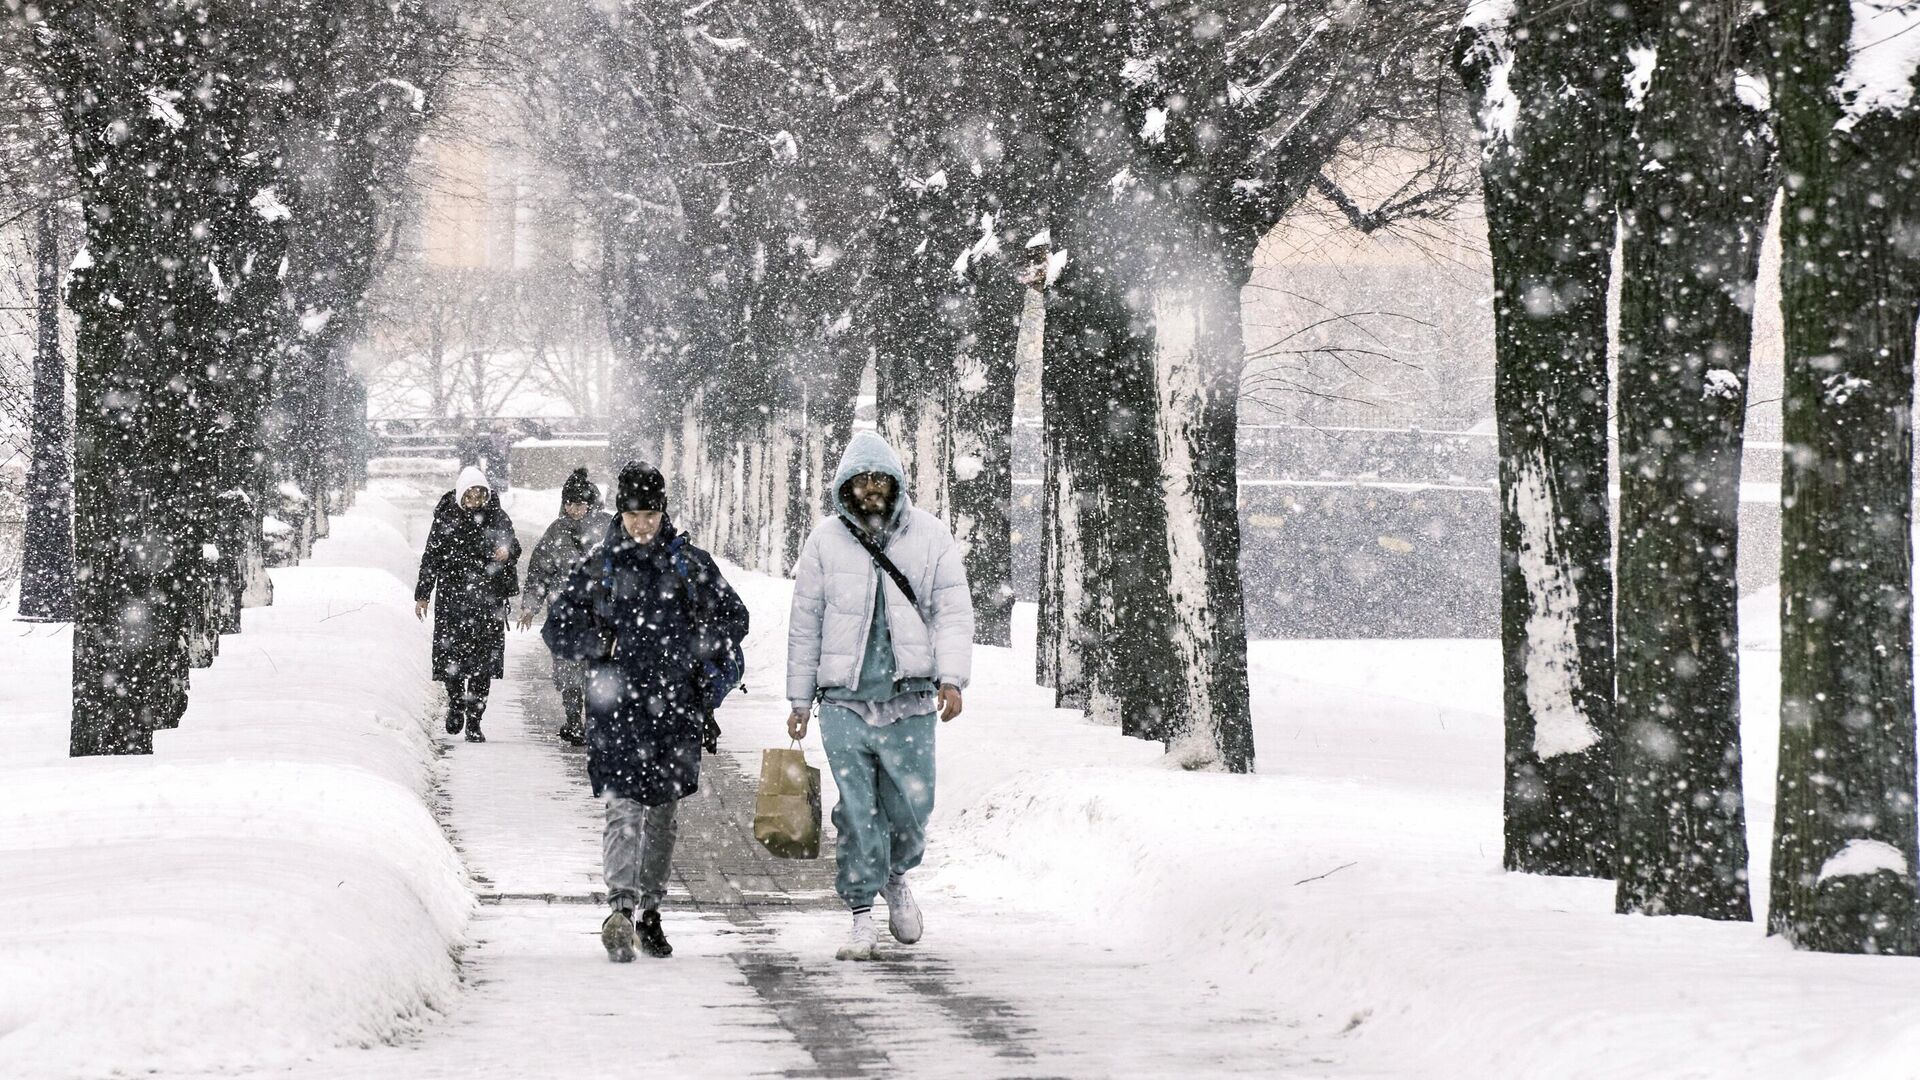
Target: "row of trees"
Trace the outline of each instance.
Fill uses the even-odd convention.
[[[974,5],[851,2],[559,5],[527,1],[495,37],[537,140],[600,225],[611,336],[618,361],[615,454],[655,457],[677,475],[702,534],[733,559],[778,574],[791,563],[852,422],[855,392],[871,364],[879,426],[906,458],[915,499],[950,520],[966,546],[983,642],[1007,644],[1011,626],[1010,459],[1014,356],[1030,285],[1044,287],[1045,575],[1039,674],[1065,704],[1173,748],[1189,766],[1252,769],[1235,483],[1235,434],[1244,356],[1239,303],[1258,241],[1315,191],[1364,230],[1444,209],[1462,194],[1450,168],[1466,135],[1447,58],[1449,4],[1325,0],[1291,5],[1000,0]],[[1388,154],[1415,179],[1387,205],[1363,209],[1334,183],[1339,167],[1364,154]]]
[[[237,630],[242,602],[262,599],[263,526],[277,513],[304,544],[325,529],[326,512],[351,489],[346,439],[363,397],[345,371],[344,349],[361,330],[364,291],[383,250],[389,206],[457,41],[452,19],[425,0],[181,0],[164,4],[6,0],[0,47],[45,106],[51,136],[33,149],[41,159],[62,162],[64,182],[84,213],[84,244],[71,263],[66,298],[78,319],[73,474],[74,636],[72,753],[150,752],[153,730],[177,725],[185,708],[189,669],[211,662],[221,634]]]
[[[1616,877],[1619,911],[1751,919],[1739,718],[1736,528],[1758,252],[1769,211],[1780,192],[1787,378],[1782,503],[1782,719],[1768,928],[1802,948],[1920,954],[1920,910],[1915,891],[1915,724],[1912,686],[1911,415],[1915,320],[1920,311],[1914,173],[1920,136],[1909,35],[1920,32],[1920,10],[1902,1],[1790,0],[1761,9],[1742,0],[1646,0],[1625,4],[1475,0],[1460,36],[1459,68],[1476,98],[1496,296],[1507,734],[1507,865],[1515,870]],[[1619,522],[1616,553],[1607,500],[1609,399],[1617,401]],[[1609,387],[1608,317],[1619,325],[1618,387]],[[1621,298],[1609,312],[1608,277],[1618,270]]]
[[[0,370],[0,400],[4,405],[9,450],[28,463],[26,484],[16,505],[24,518],[17,608],[21,618],[60,621],[70,617],[74,571],[70,519],[71,507],[68,385],[69,369],[63,350],[59,283],[63,270],[60,253],[70,243],[72,226],[62,208],[73,187],[67,174],[47,150],[57,139],[57,123],[50,103],[27,72],[13,63],[0,63],[0,234],[19,243],[0,250],[0,297],[16,310],[8,321],[21,329],[15,362]]]

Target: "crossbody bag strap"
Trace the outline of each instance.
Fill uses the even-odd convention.
[[[854,537],[868,553],[878,567],[888,575],[917,611],[918,606],[916,593],[904,574],[891,560],[872,538],[845,517],[839,518]]]

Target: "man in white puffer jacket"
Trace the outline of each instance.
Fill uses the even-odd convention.
[[[853,912],[852,937],[837,953],[841,960],[872,960],[878,940],[870,912],[876,894],[886,897],[891,935],[907,945],[920,939],[923,919],[904,878],[923,858],[926,824],[934,802],[935,716],[948,722],[960,715],[971,666],[974,620],[962,550],[943,521],[911,506],[899,457],[880,435],[860,431],[850,441],[833,481],[835,512],[814,527],[797,561],[789,630],[787,694],[793,708],[788,729],[795,740],[805,736],[812,708],[818,701],[822,738],[840,795],[832,815],[838,838],[836,890]]]

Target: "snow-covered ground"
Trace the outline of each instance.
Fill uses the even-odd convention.
[[[65,627],[4,624],[9,641],[0,670],[0,1077],[103,1075],[117,1070],[190,1070],[298,1058],[334,1045],[390,1040],[454,1000],[459,980],[455,958],[473,902],[462,867],[426,804],[437,749],[430,731],[426,633],[412,617],[407,550],[394,508],[368,496],[303,567],[275,571],[275,604],[245,613],[245,633],[227,639],[213,668],[193,673],[192,703],[178,730],[158,733],[152,759],[66,758],[71,636]]]
[[[1611,884],[1509,875],[1500,872],[1500,687],[1494,641],[1256,642],[1251,655],[1261,773],[1248,778],[1178,772],[1150,747],[1056,709],[1032,681],[1032,610],[1022,608],[1016,649],[979,648],[966,715],[940,730],[939,801],[928,862],[915,877],[930,929],[917,955],[962,995],[1004,1004],[1021,1056],[985,1054],[962,1033],[921,1031],[886,971],[825,961],[845,927],[839,912],[806,908],[767,918],[759,945],[820,961],[799,976],[841,998],[887,1040],[899,1075],[1111,1075],[1909,1077],[1920,1075],[1920,961],[1796,954],[1751,925],[1611,915]],[[299,1076],[532,1076],[562,1048],[622,1045],[636,1072],[718,1076],[806,1068],[787,1017],[742,978],[739,929],[714,915],[669,911],[674,966],[614,969],[599,958],[591,908],[501,909],[468,925],[474,888],[509,893],[591,889],[595,808],[497,688],[491,741],[440,760],[471,880],[425,808],[435,768],[424,633],[405,608],[413,556],[396,509],[371,496],[322,543],[315,565],[277,573],[277,597],[196,681],[193,712],[150,761],[65,761],[65,636],[19,626],[0,695],[0,1076],[94,1076],[114,1067],[188,1076],[205,1067],[314,1058]],[[754,613],[747,695],[729,703],[720,768],[756,771],[759,749],[781,744],[786,582],[733,572]],[[1777,641],[1765,596],[1746,604],[1747,791],[1754,880],[1764,884],[1771,815]],[[523,533],[544,527],[558,496],[529,490],[509,499]],[[451,952],[471,937],[479,980],[460,990]],[[397,1041],[373,1054],[322,1047]],[[510,656],[537,648],[530,634],[514,634]]]

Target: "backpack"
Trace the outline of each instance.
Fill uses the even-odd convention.
[[[740,686],[744,678],[745,668],[744,654],[740,642],[729,639],[726,643],[726,649],[718,659],[708,658],[701,659],[701,683],[706,692],[704,701],[710,716],[728,695]],[[674,570],[685,581],[690,601],[697,583],[685,549],[687,541],[684,535],[676,537],[670,548]],[[696,616],[693,620],[698,633],[702,629]],[[697,614],[697,603],[692,611],[690,615]]]

